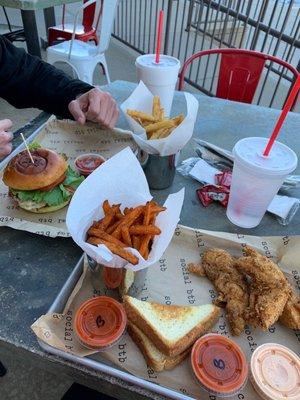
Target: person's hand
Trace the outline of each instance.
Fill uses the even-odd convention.
[[[114,127],[117,121],[119,114],[118,108],[116,103],[109,93],[103,92],[96,88],[95,88],[82,95],[77,98],[77,99],[70,102],[68,107],[70,112],[76,121],[81,124],[85,124],[86,120],[99,123],[100,124],[111,129]]]
[[[12,121],[8,119],[3,119],[5,120],[0,120],[0,159],[4,158],[6,156],[12,151],[12,147],[11,140],[13,139],[13,135],[10,131],[10,130],[12,126]]]

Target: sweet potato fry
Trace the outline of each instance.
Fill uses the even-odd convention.
[[[151,208],[151,212],[152,216],[154,214],[159,214],[161,212],[166,210],[166,207],[155,206]]]
[[[140,244],[140,238],[139,236],[135,236],[133,234],[132,238],[133,246],[136,250],[140,251],[139,250],[141,242]]]
[[[108,200],[105,200],[103,203],[102,207],[103,207],[104,214],[106,215],[110,212],[111,208],[111,207]]]
[[[132,247],[132,242],[129,232],[128,225],[127,227],[126,225],[121,228],[121,234],[123,241],[128,247]]]
[[[121,220],[119,220],[114,223],[111,225],[107,227],[106,232],[106,233],[110,234],[119,226],[123,219]]]
[[[116,229],[112,232],[112,236],[117,237],[115,238],[120,239],[121,235],[121,230],[122,226],[126,225],[129,227],[131,226],[140,215],[143,212],[144,206],[137,206],[122,219]]]
[[[151,202],[147,202],[147,203],[144,210],[143,225],[149,225],[151,214],[152,203]]]
[[[142,225],[134,225],[129,228],[129,233],[132,235],[149,235],[147,234],[154,235],[158,235],[162,232],[161,231],[158,227],[149,225],[148,226]]]
[[[149,254],[149,250],[148,247],[150,242],[152,238],[152,235],[150,234],[143,236],[139,250],[140,253],[143,258],[144,256],[144,259],[147,259]]]
[[[115,217],[117,220],[121,220],[124,216],[124,214],[120,212],[117,212],[115,216]]]
[[[93,237],[92,237],[88,239],[88,243],[95,245],[102,244],[103,244],[114,254],[118,255],[126,260],[130,263],[134,265],[138,264],[138,258],[134,255],[120,246],[116,245],[116,244],[99,238]]]
[[[100,229],[94,228],[90,228],[89,233],[92,237],[96,237],[113,243],[121,247],[127,247],[127,244],[124,242],[120,241],[109,234]]]

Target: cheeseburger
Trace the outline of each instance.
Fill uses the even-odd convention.
[[[66,206],[70,201],[73,194],[84,178],[69,167],[64,157],[51,150],[42,148],[35,148],[31,152],[34,163],[31,160],[27,151],[23,151],[14,157],[5,168],[3,176],[3,181],[9,188],[9,194],[21,208],[34,213],[46,213],[58,210]]]

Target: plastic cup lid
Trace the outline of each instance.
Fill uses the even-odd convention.
[[[275,142],[269,156],[263,156],[263,152],[269,139],[260,137],[250,137],[238,141],[234,147],[233,152],[235,159],[237,159],[243,164],[250,168],[259,172],[264,172],[271,175],[284,175],[290,173],[296,168],[298,160],[296,153],[287,146],[279,142]]]
[[[180,66],[180,62],[177,58],[167,55],[160,54],[160,62],[156,64],[155,59],[156,55],[154,54],[148,54],[137,57],[135,64],[140,65],[147,68],[158,68],[156,67],[165,68],[175,68],[173,67],[179,68]]]
[[[119,287],[122,281],[123,273],[123,269],[121,268],[116,268],[104,267],[103,270],[103,280],[107,288],[111,289],[115,289]]]
[[[88,346],[95,348],[99,348],[107,346],[113,343],[119,339],[123,333],[126,327],[127,319],[125,311],[122,305],[114,299],[106,296],[100,296],[88,300],[81,305],[76,314],[75,319],[75,326],[76,332],[80,339]]]
[[[216,334],[209,334],[202,337],[194,344],[191,355],[192,367],[197,378],[204,387],[209,391],[225,395],[233,393],[239,390],[246,382],[248,375],[248,368],[246,359],[244,354],[238,345],[226,337]]]
[[[251,364],[252,383],[259,393],[261,391],[265,398],[275,400],[300,400],[300,359],[296,354],[286,347],[278,344],[268,343],[257,348],[252,355]]]

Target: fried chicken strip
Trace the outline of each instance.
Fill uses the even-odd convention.
[[[290,285],[288,283],[289,287],[289,296],[285,306],[281,315],[279,318],[279,322],[291,329],[300,330],[300,297],[296,295],[296,294]]]
[[[239,335],[245,329],[245,323],[244,314],[248,306],[249,297],[247,283],[243,275],[235,267],[235,259],[226,251],[219,249],[209,249],[203,253],[202,265],[193,264],[188,266],[189,271],[200,276],[206,275],[212,282],[218,292],[218,297],[214,302],[217,306],[222,306],[226,308],[226,313],[231,329],[232,335]]]
[[[276,322],[282,313],[288,299],[289,293],[289,288],[285,276],[278,266],[271,260],[249,247],[245,247],[246,256],[242,257],[237,260],[236,267],[241,273],[245,274],[251,278],[251,282],[249,304],[246,315],[247,322],[254,327],[258,326],[266,331],[270,326]]]

